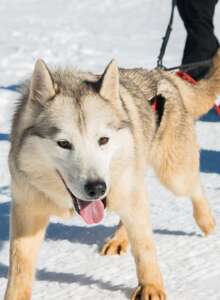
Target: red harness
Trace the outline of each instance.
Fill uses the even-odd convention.
[[[176,75],[186,81],[187,81],[192,84],[196,84],[198,82],[187,73],[182,71],[178,71],[177,70]]]
[[[194,85],[198,82],[188,74],[185,72],[181,71],[177,71],[176,74],[179,77]],[[160,98],[157,96],[155,96],[151,101],[151,107],[153,112],[158,112],[158,102]],[[216,104],[214,104],[214,108],[217,114],[220,116],[220,106]]]

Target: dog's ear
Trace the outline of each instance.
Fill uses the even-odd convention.
[[[112,60],[106,68],[102,76],[101,81],[101,85],[99,93],[104,98],[112,101],[116,101],[119,100],[119,71],[115,60]]]
[[[55,88],[54,84],[53,79],[47,66],[46,65],[43,60],[39,59],[38,59],[35,64],[34,71],[31,79],[30,90],[30,96],[32,101],[37,101],[41,104],[43,104],[47,101],[53,98],[56,94]]]

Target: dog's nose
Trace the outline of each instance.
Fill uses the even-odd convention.
[[[103,181],[89,181],[85,184],[84,188],[87,195],[92,198],[99,198],[105,194],[106,190],[106,183]]]

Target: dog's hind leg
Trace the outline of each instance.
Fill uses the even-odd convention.
[[[210,208],[204,192],[201,183],[198,181],[193,192],[191,197],[192,201],[193,209],[193,214],[196,222],[205,235],[209,235],[210,234],[214,231],[215,227],[215,221]]]
[[[193,210],[193,214],[196,222],[200,229],[207,235],[211,234],[214,230],[215,226],[215,221],[208,203],[208,201],[203,190],[201,182],[199,178],[199,175],[195,175],[196,171],[194,170],[191,175],[189,171],[179,177],[173,174],[166,178],[166,182],[161,180],[162,184],[168,188],[172,192],[177,196],[181,196],[190,197],[192,201]]]
[[[38,215],[35,210],[31,209],[26,202],[26,205],[21,205],[13,204],[11,212],[11,233],[10,256],[10,263],[9,276],[7,288],[4,300],[30,300],[31,298],[32,283],[35,271],[35,265],[37,256],[41,242],[44,236],[45,230],[48,223],[48,215]]]
[[[175,195],[180,196],[186,196],[191,198],[192,202],[193,210],[193,214],[196,222],[200,229],[207,235],[211,234],[214,230],[215,226],[215,221],[208,203],[208,201],[203,190],[201,182],[199,176],[190,176],[189,172],[177,180],[177,176],[173,175],[166,183],[166,187],[168,187]],[[185,176],[188,175],[188,177]]]
[[[115,254],[121,255],[127,252],[127,251],[129,244],[127,233],[125,228],[121,221],[120,222],[115,232],[110,240],[106,241],[106,242],[102,248],[101,251],[101,255],[117,255]]]

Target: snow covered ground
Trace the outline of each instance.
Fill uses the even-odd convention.
[[[171,1],[157,0],[116,0],[74,0],[70,1],[60,0],[0,0],[0,158],[0,299],[3,298],[8,270],[9,234],[9,204],[10,199],[9,184],[10,180],[7,165],[7,158],[9,147],[8,135],[10,130],[10,122],[14,104],[19,94],[15,91],[17,85],[25,79],[32,70],[35,59],[41,57],[50,64],[71,65],[93,71],[101,71],[114,56],[121,67],[139,66],[151,68],[155,66],[156,59],[167,22]],[[152,218],[159,259],[164,278],[169,300],[220,300],[219,282],[220,278],[220,231],[219,227],[220,207],[220,120],[211,113],[197,124],[200,143],[202,147],[201,156],[201,169],[204,186],[217,220],[217,229],[215,234],[208,238],[202,237],[193,220],[190,202],[186,199],[178,200],[158,184],[153,174],[149,174],[147,180],[149,188],[152,212]],[[86,227],[80,219],[69,220],[64,222],[56,219],[49,226],[46,238],[40,253],[37,279],[34,284],[33,299],[53,299],[122,300],[129,299],[129,294],[136,284],[135,266],[131,254],[120,257],[101,257],[97,251],[107,237],[112,233],[118,221],[117,216],[108,213],[104,222],[96,227]],[[179,64],[184,43],[185,33],[178,15],[175,20],[174,29],[166,57],[166,65]],[[215,22],[217,34],[220,38],[220,7],[217,7]]]

